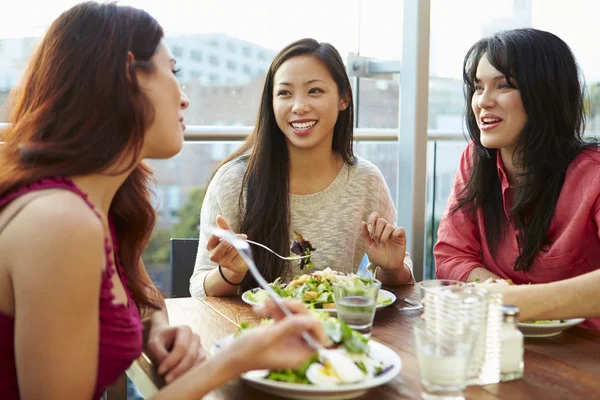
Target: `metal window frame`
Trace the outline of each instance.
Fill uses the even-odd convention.
[[[410,250],[414,266],[414,277],[418,281],[424,278],[425,237],[427,146],[429,75],[430,0],[405,0],[403,14],[402,60],[400,80],[401,84],[399,122],[398,170],[397,193],[398,215],[397,223],[405,228],[407,239],[407,246]]]

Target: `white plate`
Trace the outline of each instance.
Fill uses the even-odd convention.
[[[384,304],[377,304],[375,309],[381,309],[389,306],[395,303],[397,297],[391,292],[380,288],[379,294],[383,297],[387,300],[387,299],[391,300]],[[261,304],[250,300],[246,295],[254,289],[250,289],[242,294],[242,300],[246,303],[253,306],[260,306]],[[315,309],[315,311],[328,312],[333,314],[337,313],[337,309],[333,308],[334,309]]]
[[[583,318],[575,318],[571,319],[564,320],[564,322],[551,324],[542,324],[520,323],[517,324],[519,328],[525,337],[549,337],[554,336],[559,334],[563,331],[573,326],[577,325],[581,323],[586,319]]]
[[[359,383],[334,386],[321,386],[306,384],[298,384],[264,379],[268,372],[265,370],[258,370],[252,371],[242,374],[241,378],[249,385],[264,392],[274,395],[292,399],[311,400],[318,400],[322,399],[332,400],[351,399],[362,395],[370,389],[387,383],[396,377],[400,372],[403,363],[397,353],[388,347],[372,339],[369,340],[370,356],[375,360],[383,362],[385,367],[392,366],[388,371],[379,376],[364,381]],[[233,334],[223,338],[216,343],[210,351],[214,355],[216,351],[228,345],[233,339]]]

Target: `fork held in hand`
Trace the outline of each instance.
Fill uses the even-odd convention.
[[[261,288],[267,291],[269,295],[286,316],[292,316],[293,314],[287,307],[280,296],[275,292],[262,276],[256,267],[253,258],[250,246],[246,240],[241,239],[231,232],[220,228],[208,227],[210,233],[227,241],[237,250],[240,256],[247,265],[250,272]],[[318,352],[324,348],[315,338],[305,331],[302,335],[303,338],[309,346]]]
[[[280,258],[286,260],[291,261],[298,260],[306,258],[311,257],[310,255],[298,256],[287,256],[289,257],[282,256],[268,247],[260,243],[252,241],[247,239],[247,242],[263,248],[267,250],[275,255]]]

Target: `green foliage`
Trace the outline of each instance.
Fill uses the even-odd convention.
[[[199,234],[198,228],[201,205],[204,197],[204,188],[196,188],[190,192],[188,200],[179,211],[177,216],[179,220],[169,229],[162,229],[156,230],[143,255],[144,264],[147,266],[154,264],[169,264],[170,256],[170,238],[197,238]]]
[[[597,116],[595,115],[600,115],[600,82],[596,82],[589,87],[588,96],[585,106],[587,118],[591,118]]]

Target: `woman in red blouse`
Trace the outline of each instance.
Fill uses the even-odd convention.
[[[518,29],[498,33],[475,44],[465,56],[464,75],[466,100],[466,122],[471,140],[463,153],[447,208],[440,224],[437,243],[434,248],[437,277],[471,281],[492,278],[510,279],[517,284],[544,283],[562,280],[594,271],[600,266],[600,152],[594,143],[586,143],[582,137],[585,125],[583,88],[577,63],[568,45],[552,33],[531,29]],[[600,321],[588,320],[587,324],[600,330]]]

